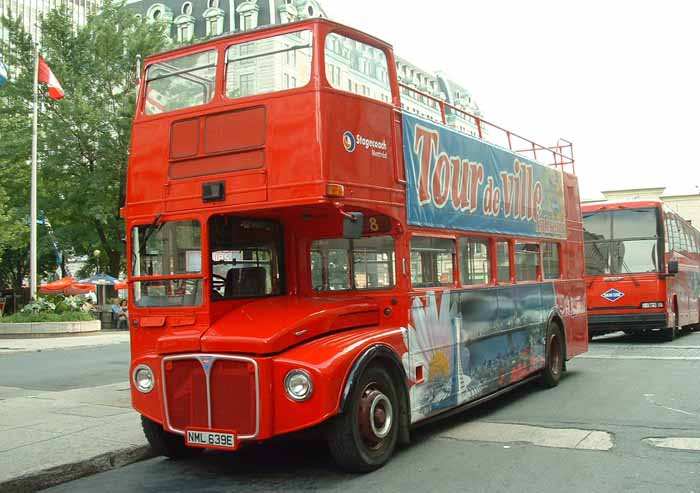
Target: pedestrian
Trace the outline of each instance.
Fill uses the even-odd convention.
[[[118,298],[114,298],[111,307],[111,312],[112,328],[118,328],[119,316],[122,310]]]
[[[121,329],[128,330],[128,304],[126,299],[123,299],[120,303],[120,313],[118,314],[118,318],[117,329]]]

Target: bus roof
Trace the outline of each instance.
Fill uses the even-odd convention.
[[[352,27],[331,20],[320,18],[312,18],[283,24],[267,25],[245,31],[232,33],[227,33],[198,42],[160,52],[146,57],[145,64],[165,58],[170,58],[174,55],[180,55],[196,51],[211,46],[217,46],[222,40],[242,38],[260,38],[259,34],[264,33],[286,32],[293,31],[295,26],[301,27],[316,24],[326,24],[332,27],[338,28],[348,32],[354,32],[366,41],[371,41],[384,46],[385,48],[394,49],[390,43]]]
[[[612,209],[643,208],[654,207],[660,207],[664,204],[661,200],[651,199],[631,199],[627,200],[619,200],[588,204],[583,204],[581,207],[582,212],[593,212]]]

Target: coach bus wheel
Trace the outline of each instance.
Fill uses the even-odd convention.
[[[141,416],[142,426],[145,435],[150,445],[153,452],[157,455],[163,455],[173,459],[189,457],[201,452],[204,449],[198,448],[187,447],[182,436],[166,432],[160,424],[151,420],[145,416]]]
[[[372,366],[366,370],[353,390],[348,407],[344,413],[334,418],[329,427],[328,444],[333,457],[340,467],[350,472],[368,472],[383,466],[390,458],[397,442],[399,421],[399,404],[395,387],[389,374],[383,368]]]
[[[545,352],[546,350],[545,366],[542,371],[539,380],[540,385],[544,387],[549,388],[557,386],[561,377],[563,371],[565,358],[562,331],[557,323],[551,322],[547,328],[546,345]]]
[[[662,339],[669,342],[674,340],[678,334],[680,328],[678,325],[679,317],[677,311],[674,310],[672,318],[672,326],[661,330],[662,335]]]

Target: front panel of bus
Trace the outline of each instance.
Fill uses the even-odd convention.
[[[665,277],[663,227],[661,207],[652,205],[640,206],[610,206],[584,207],[583,211],[589,332],[592,335],[616,330],[637,331],[667,327],[665,299],[666,282]]]

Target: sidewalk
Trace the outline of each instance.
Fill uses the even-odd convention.
[[[0,491],[34,491],[90,474],[121,466],[151,456],[141,429],[139,415],[131,409],[130,401],[129,382],[57,392],[36,391],[0,386]],[[0,345],[5,345],[6,340],[1,340]]]
[[[4,353],[14,353],[24,351],[39,351],[80,347],[90,347],[129,342],[129,331],[106,331],[99,334],[92,335],[78,336],[47,337],[35,338],[0,338],[0,355]]]

